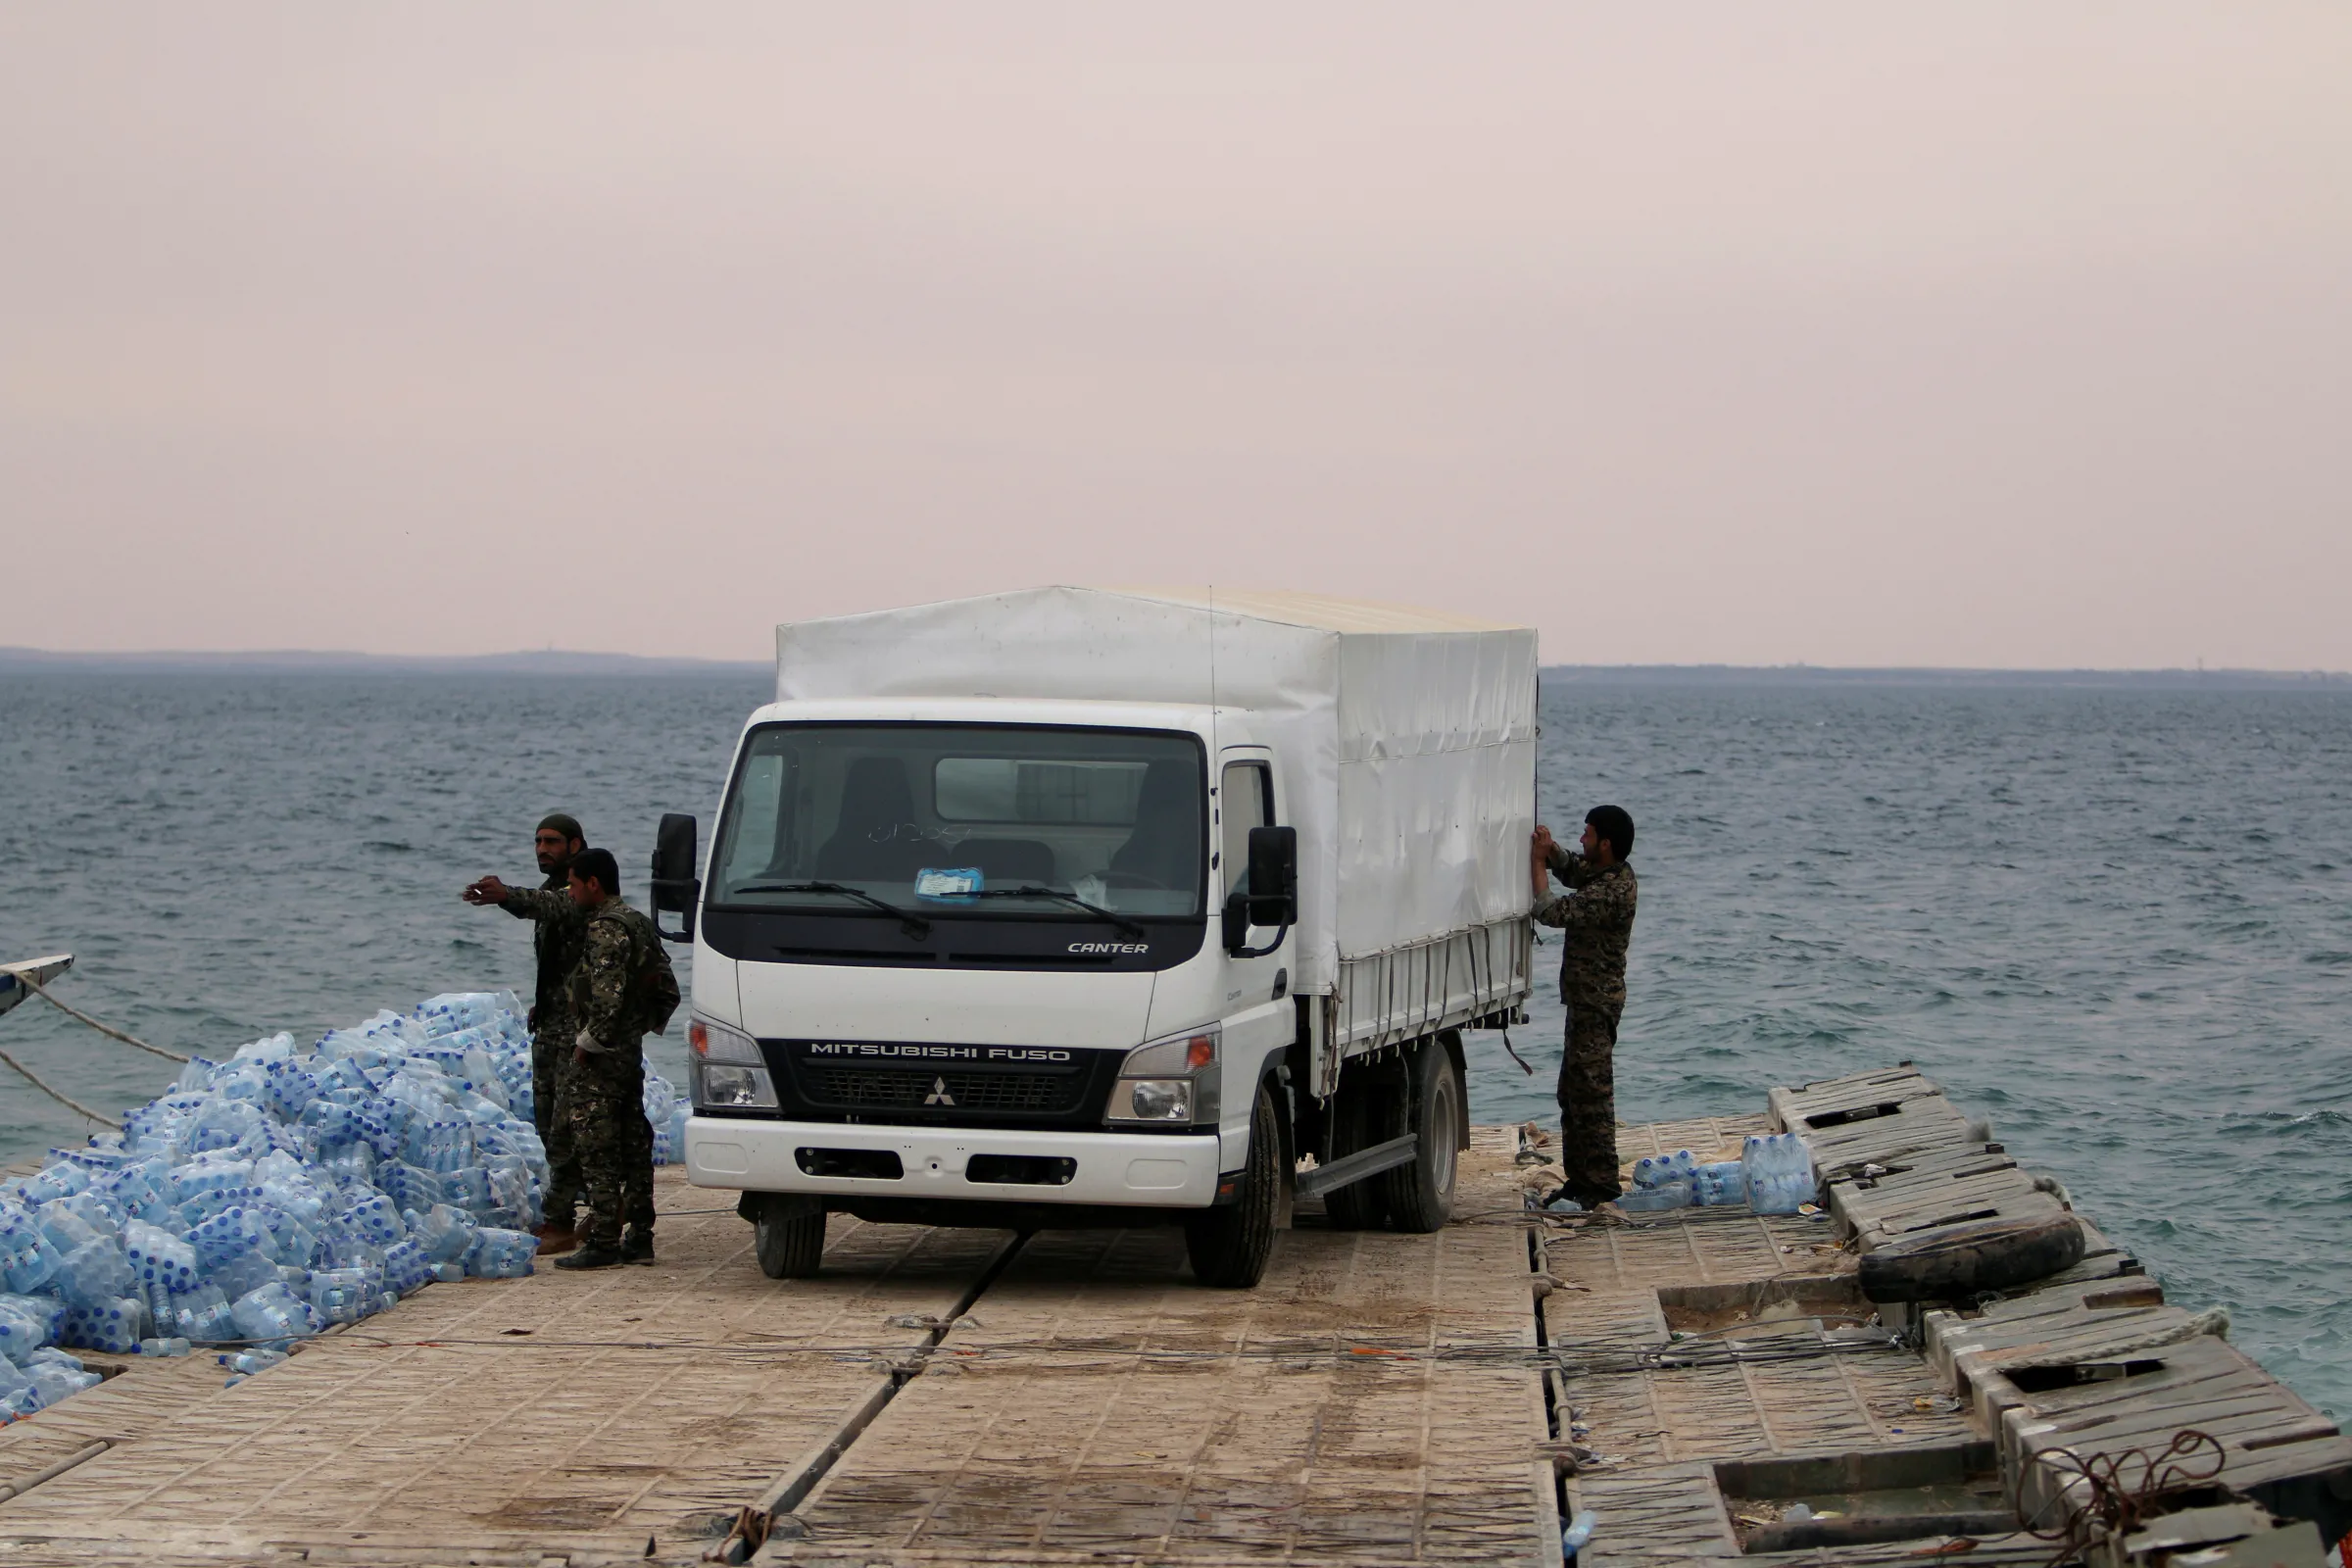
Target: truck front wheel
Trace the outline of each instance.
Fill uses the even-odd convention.
[[[1392,1228],[1406,1233],[1432,1233],[1442,1228],[1450,1216],[1464,1115],[1463,1086],[1450,1053],[1439,1038],[1424,1040],[1409,1059],[1407,1070],[1411,1130],[1416,1136],[1416,1158],[1374,1179],[1385,1186]]]
[[[821,1206],[812,1206],[808,1200],[781,1195],[760,1195],[754,1215],[756,1256],[762,1271],[770,1279],[814,1277],[818,1272],[824,1248],[827,1214]]]
[[[1188,1255],[1200,1283],[1220,1288],[1247,1289],[1257,1285],[1270,1254],[1282,1197],[1282,1142],[1275,1103],[1267,1085],[1259,1085],[1251,1116],[1250,1153],[1235,1202],[1192,1215],[1184,1222]]]

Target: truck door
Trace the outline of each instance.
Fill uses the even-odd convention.
[[[1286,1050],[1296,1031],[1296,1011],[1288,994],[1295,944],[1287,935],[1277,951],[1255,958],[1227,956],[1224,987],[1224,1074],[1220,1119],[1223,1132],[1236,1136],[1247,1135],[1252,1093],[1265,1056]],[[1270,755],[1263,747],[1225,748],[1218,793],[1218,858],[1220,901],[1246,886],[1250,829],[1282,822]],[[1249,945],[1259,948],[1275,939],[1272,928],[1251,928]],[[1212,914],[1211,932],[1220,925]]]

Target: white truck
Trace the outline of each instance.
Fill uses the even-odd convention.
[[[695,1185],[739,1191],[762,1267],[774,1278],[814,1273],[831,1210],[874,1220],[1032,1229],[1181,1222],[1197,1277],[1214,1286],[1253,1286],[1296,1195],[1319,1194],[1333,1225],[1431,1231],[1446,1220],[1468,1122],[1460,1030],[1515,1022],[1530,985],[1537,657],[1535,632],[1456,616],[1309,596],[1055,587],[779,626],[776,702],[752,713],[736,750],[704,877],[697,881],[694,818],[665,816],[655,858],[654,905],[694,951],[686,1164]]]

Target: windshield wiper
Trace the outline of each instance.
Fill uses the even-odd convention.
[[[853,898],[898,920],[903,934],[919,941],[929,935],[931,927],[927,919],[867,892],[848,885],[829,881],[801,881],[803,882],[755,884],[730,890],[733,895],[760,893],[798,893],[830,894]]]
[[[961,897],[980,898],[1039,897],[1057,900],[1087,912],[1139,939],[1148,939],[1149,932],[1140,922],[1083,899],[1071,893],[1033,884],[1025,884],[1017,887],[984,889]]]

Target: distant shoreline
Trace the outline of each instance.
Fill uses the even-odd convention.
[[[398,656],[316,651],[77,653],[0,647],[0,675],[60,674],[355,674],[602,676],[769,675],[771,663],[547,650],[472,656]],[[1996,669],[1791,665],[1544,665],[1541,675],[1554,685],[1934,687],[1985,689],[2012,687],[2183,691],[2352,690],[2352,673],[2333,671],[2274,671],[2243,669]]]
[[[1678,665],[1563,665],[1543,667],[1540,674],[1548,683],[1679,686],[1836,686],[1969,688],[1988,689],[2010,687],[2184,691],[2352,690],[2352,673],[2333,671],[2273,671],[2246,669],[1989,669],[1912,667]]]
[[[671,675],[682,674],[770,675],[774,667],[770,662],[732,662],[547,650],[472,656],[402,656],[312,651],[77,653],[0,647],[0,675],[46,673],[169,673],[403,674]]]

